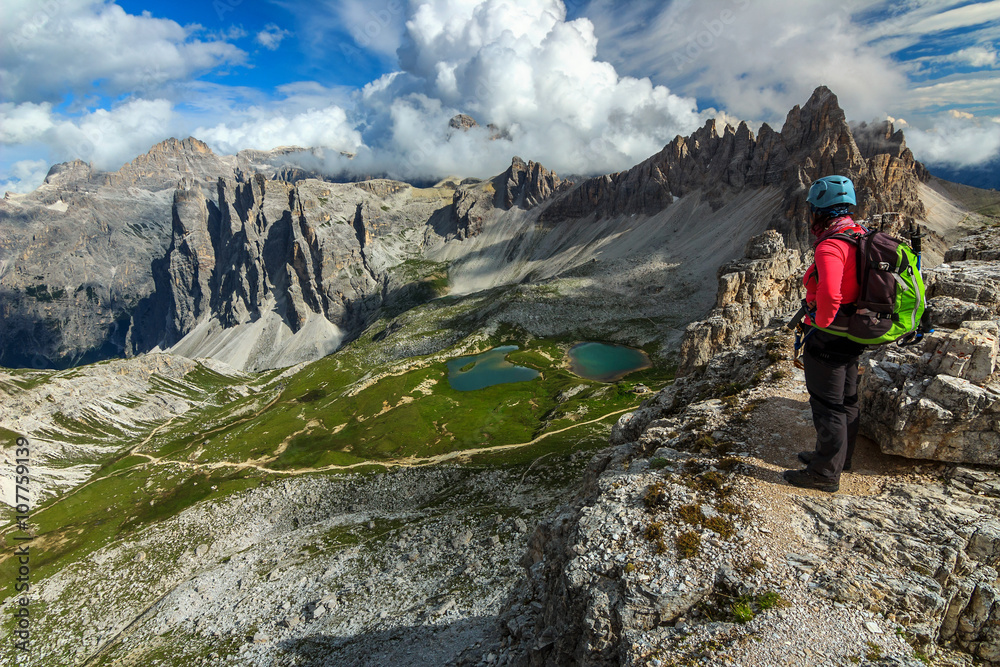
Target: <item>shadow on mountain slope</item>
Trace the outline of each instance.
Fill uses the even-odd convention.
[[[474,647],[482,642],[486,633],[496,627],[497,617],[482,616],[462,619],[449,624],[444,623],[391,627],[354,636],[316,635],[288,639],[277,643],[274,648],[284,656],[275,660],[274,664],[289,665],[336,665],[340,667],[372,667],[386,665],[397,667],[419,667],[450,664],[474,651]]]

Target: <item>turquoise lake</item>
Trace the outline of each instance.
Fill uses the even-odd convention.
[[[447,362],[449,384],[454,389],[460,391],[471,391],[495,385],[533,380],[540,376],[539,372],[533,369],[514,365],[506,360],[506,356],[511,352],[518,350],[518,345],[498,347],[481,354],[458,357]],[[474,364],[473,368],[463,371],[462,369],[470,364]]]
[[[651,363],[646,353],[640,350],[623,346],[591,342],[586,342],[574,346],[569,352],[571,362],[570,371],[583,378],[605,382],[613,382],[632,372],[650,367]]]

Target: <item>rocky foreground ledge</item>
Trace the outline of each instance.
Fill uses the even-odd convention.
[[[522,563],[527,574],[504,613],[491,651],[467,656],[467,664],[682,665],[1000,665],[1000,499],[997,346],[1000,305],[996,262],[968,249],[998,247],[996,233],[964,242],[962,254],[928,275],[940,330],[907,352],[887,345],[868,355],[862,388],[865,425],[851,472],[843,474],[840,492],[833,495],[790,487],[781,480],[781,470],[798,466],[795,453],[810,448],[815,437],[803,377],[791,364],[791,337],[776,325],[796,301],[785,250],[770,234],[751,240],[746,259],[721,269],[718,307],[705,322],[690,325],[681,357],[689,374],[616,424],[609,449],[593,460],[576,501],[536,528]],[[728,320],[742,312],[754,323],[771,321],[771,329]]]

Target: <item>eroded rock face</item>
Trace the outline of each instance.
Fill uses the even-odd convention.
[[[935,325],[954,328],[964,321],[987,319],[1000,316],[1000,262],[972,260],[945,264],[924,272],[927,298]]]
[[[292,335],[300,331],[318,317],[350,333],[363,326],[385,301],[396,296],[390,286],[389,270],[408,254],[419,253],[434,209],[444,202],[428,198],[410,203],[411,187],[399,182],[377,181],[358,184],[328,184],[310,179],[297,184],[269,180],[259,173],[247,182],[218,178],[216,200],[206,200],[195,187],[178,189],[174,197],[172,242],[165,255],[152,266],[157,289],[136,309],[128,341],[132,353],[171,347],[209,318],[223,329],[249,324],[275,314]]]
[[[138,188],[103,186],[103,177],[81,161],[53,167],[45,183],[36,192],[0,200],[0,365],[12,367],[63,368],[123,355],[130,310],[155,289],[150,267],[153,261],[163,256],[171,241],[172,191],[152,192]]]
[[[525,163],[520,157],[514,157],[511,166],[501,178],[503,187],[498,189],[498,206],[509,209],[519,205],[528,211],[571,186],[573,182],[566,182],[540,164],[533,162]]]
[[[819,528],[819,539],[838,548],[815,576],[815,585],[834,601],[847,604],[866,603],[873,612],[892,613],[898,621],[918,635],[935,642],[956,647],[991,664],[1000,663],[1000,589],[997,585],[1000,556],[1000,523],[995,518],[1000,505],[1000,478],[994,473],[958,467],[945,485],[899,485],[892,493],[873,498],[804,499],[801,504]],[[881,572],[862,578],[849,575],[859,559],[878,561],[886,566]]]
[[[876,351],[868,362],[859,390],[863,408],[861,432],[878,442],[883,452],[912,458],[995,465],[1000,465],[1000,432],[997,419],[1000,414],[1000,376],[996,374],[1000,321],[967,322],[955,331],[941,330],[929,335],[921,347],[906,349],[886,345]]]
[[[705,365],[711,358],[724,349],[732,347],[742,339],[757,330],[766,327],[772,318],[793,309],[801,299],[800,288],[801,259],[798,253],[787,249],[780,235],[776,231],[770,230],[751,239],[747,246],[745,258],[727,264],[719,269],[719,286],[715,308],[706,320],[693,323],[687,327],[680,351],[678,375],[684,376]]]
[[[1000,233],[988,230],[963,239],[947,253],[947,263],[924,271],[929,306],[936,332],[927,336],[920,346],[902,349],[889,345],[877,349],[867,363],[871,372],[865,374],[859,387],[863,406],[861,429],[879,443],[884,452],[913,458],[996,465],[1000,464],[1000,374],[997,365],[1000,330],[1000,262],[989,260]]]
[[[806,195],[810,184],[822,175],[843,174],[853,179],[859,193],[858,213],[861,218],[895,211],[907,218],[923,217],[925,211],[917,193],[920,180],[929,177],[924,167],[914,160],[901,135],[889,124],[860,128],[860,147],[833,92],[822,86],[816,89],[804,107],[795,106],[788,114],[780,133],[765,124],[756,138],[744,122],[736,128],[711,120],[689,137],[677,137],[658,154],[630,170],[586,181],[553,204],[543,215],[543,220],[554,222],[562,219],[657,213],[678,198],[699,190],[708,201],[721,203],[726,192],[747,187],[778,186],[785,192],[786,209],[773,223],[792,248],[807,249],[812,241],[808,236]]]

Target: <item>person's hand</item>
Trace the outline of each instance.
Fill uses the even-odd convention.
[[[815,312],[817,308],[818,305],[816,301],[808,301],[807,303],[807,307],[810,312]]]

